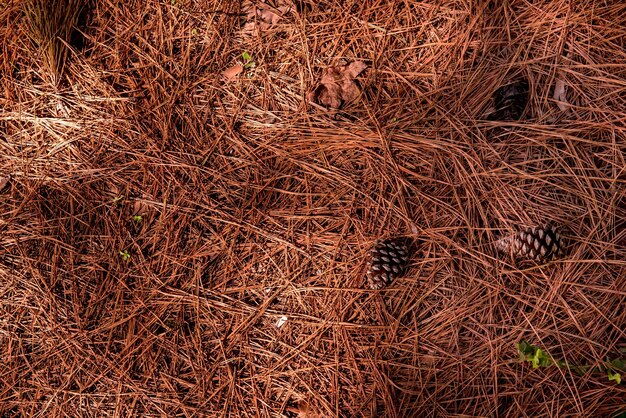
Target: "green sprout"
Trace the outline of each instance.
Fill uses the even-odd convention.
[[[132,215],[132,220],[135,222],[139,223],[142,222],[143,218],[142,215],[138,214],[133,216]]]
[[[245,50],[242,54],[242,57],[244,61],[244,68],[246,69],[253,68],[256,64],[251,55],[246,51]]]
[[[598,367],[594,367],[591,365],[581,365],[571,364],[563,360],[555,360],[540,348],[529,343],[523,339],[520,343],[516,344],[519,354],[520,361],[525,361],[530,363],[534,369],[541,367],[548,367],[555,365],[560,368],[571,370],[583,375],[590,370],[593,372],[606,372],[609,381],[614,381],[618,384],[622,384],[622,374],[616,371],[626,371],[626,360],[622,359],[616,359],[608,360]]]
[[[112,203],[116,205],[121,205],[126,196],[123,195],[119,195],[113,199]]]
[[[539,348],[530,344],[527,341],[523,340],[518,344],[515,344],[519,352],[520,361],[526,361],[532,364],[532,367],[535,369],[541,367],[547,367],[551,366],[555,363],[549,355]]]
[[[609,382],[610,381],[614,381],[618,384],[621,384],[621,374],[616,372],[612,372],[611,370],[607,370],[607,374]]]
[[[123,261],[127,261],[131,258],[131,254],[126,250],[121,250],[120,252],[119,250],[119,255],[120,255]]]

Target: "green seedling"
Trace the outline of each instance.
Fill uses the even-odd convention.
[[[142,215],[138,215],[140,214],[132,216],[132,220],[135,222],[139,223],[142,222],[143,218]]]
[[[123,261],[127,261],[131,258],[131,254],[126,250],[121,250],[123,251],[119,251],[119,255],[120,255]]]
[[[115,197],[112,202],[112,203],[116,205],[120,205],[122,204],[125,197],[124,195],[120,195],[120,196]]]
[[[546,352],[540,348],[529,343],[523,339],[520,343],[516,344],[518,351],[520,361],[525,361],[531,363],[534,369],[541,367],[548,367],[555,365],[560,368],[571,370],[583,375],[590,370],[593,372],[606,372],[609,381],[614,381],[618,384],[621,384],[622,378],[621,374],[614,370],[626,371],[626,360],[620,359],[607,360],[604,364],[599,367],[594,367],[591,365],[581,365],[571,364],[563,360],[555,360]]]
[[[244,61],[244,69],[246,69],[253,68],[256,64],[251,55],[246,51],[245,50],[242,54],[242,57]]]
[[[612,372],[611,370],[607,370],[607,374],[609,382],[610,381],[614,381],[618,384],[621,384],[621,374],[616,372]]]
[[[539,348],[530,344],[527,341],[523,340],[518,344],[516,344],[519,354],[520,361],[526,361],[531,363],[533,368],[546,367],[552,366],[555,363],[549,355]]]

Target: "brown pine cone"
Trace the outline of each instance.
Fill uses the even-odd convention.
[[[409,253],[409,249],[405,241],[399,238],[391,238],[378,242],[371,250],[367,273],[367,283],[370,288],[375,290],[380,289],[390,284],[396,278],[402,275],[408,264]]]
[[[551,224],[543,226],[528,228],[519,232],[496,241],[495,245],[499,252],[507,254],[511,254],[515,258],[524,258],[539,261],[549,261],[560,257],[564,255],[564,243],[558,229]]]

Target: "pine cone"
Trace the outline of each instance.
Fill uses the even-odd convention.
[[[367,282],[370,288],[375,290],[380,289],[390,284],[392,281],[403,273],[408,263],[409,249],[404,239],[394,238],[379,241],[371,250],[367,274]]]
[[[525,80],[520,80],[501,87],[494,93],[495,111],[490,118],[492,120],[519,120],[524,112],[528,102],[529,90],[528,82]]]
[[[549,224],[544,226],[528,228],[516,234],[505,237],[496,242],[496,247],[499,252],[511,254],[516,258],[524,258],[539,261],[549,261],[564,255],[564,244],[561,236],[557,228]]]

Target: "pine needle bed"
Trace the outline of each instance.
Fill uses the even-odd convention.
[[[44,58],[20,1],[3,2],[0,8],[0,174],[6,181],[0,200],[0,416],[66,417],[429,417],[602,417],[626,411],[626,388],[592,368],[626,354],[626,141],[626,6],[620,2],[588,1],[286,1],[251,12],[249,5],[227,0],[103,1],[92,1],[65,23],[76,29],[54,39],[59,60]],[[503,234],[549,221],[566,227],[571,249],[565,258],[538,265],[520,264],[498,254],[493,244]],[[379,291],[364,286],[368,254],[375,241],[394,236],[410,237],[417,245],[404,275]],[[359,60],[368,68],[355,76],[359,97],[330,110],[309,101],[325,68]],[[488,120],[496,89],[519,76],[529,80],[529,104],[521,121]],[[517,344],[524,340],[563,361],[591,366],[582,373],[558,366],[535,368],[519,359]]]

